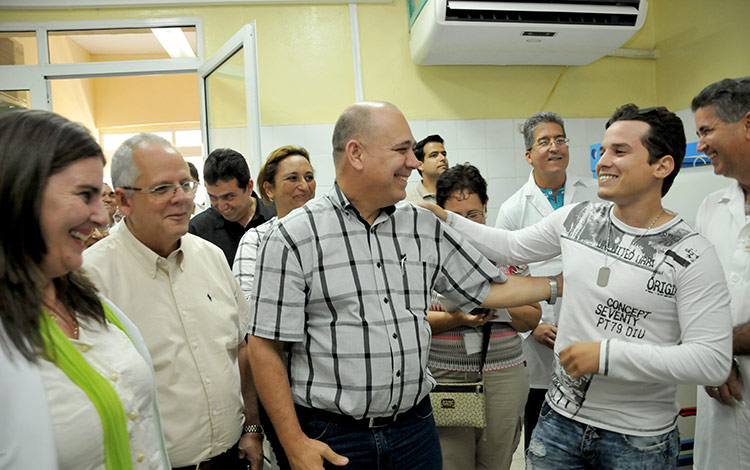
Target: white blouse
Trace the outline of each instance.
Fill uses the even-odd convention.
[[[161,455],[161,438],[153,408],[154,384],[147,363],[124,332],[108,322],[105,326],[91,319],[80,318],[79,339],[72,341],[90,365],[110,381],[125,408],[131,455],[134,469],[165,469]],[[39,365],[51,416],[60,469],[82,470],[105,469],[102,426],[99,416],[93,404],[84,391],[72,382],[63,371],[47,359],[40,359]]]

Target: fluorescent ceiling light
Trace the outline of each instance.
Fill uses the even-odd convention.
[[[192,58],[196,56],[190,44],[181,28],[177,27],[171,27],[169,28],[152,28],[151,30],[171,58]]]

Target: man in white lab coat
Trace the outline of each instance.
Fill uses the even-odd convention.
[[[526,148],[525,159],[532,167],[528,181],[500,207],[496,221],[496,227],[511,230],[517,230],[532,225],[562,206],[583,201],[598,200],[596,179],[584,179],[566,173],[569,160],[569,150],[562,117],[555,112],[539,112],[527,119],[521,128]],[[549,384],[554,360],[553,349],[557,329],[556,324],[562,301],[553,305],[542,305],[543,313],[539,324],[531,333],[521,333],[524,337],[523,350],[528,367],[530,388],[525,411],[524,426],[525,431],[524,442],[527,449]],[[535,276],[555,275],[563,270],[560,256],[549,260],[529,264],[531,274]]]
[[[727,382],[720,387],[698,387],[695,447],[695,468],[700,470],[717,469],[750,470],[750,409],[746,404],[750,397],[750,291],[750,77],[735,79],[725,79],[707,86],[693,99],[691,108],[695,114],[696,129],[699,137],[698,150],[705,153],[711,160],[715,174],[722,175],[733,180],[727,188],[712,193],[702,202],[697,215],[697,230],[716,245],[716,249],[723,266],[731,296],[731,306],[733,325],[733,348],[734,362]]]

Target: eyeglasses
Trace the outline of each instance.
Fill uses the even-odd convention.
[[[172,197],[176,194],[177,190],[181,188],[185,193],[186,195],[190,196],[194,195],[198,184],[192,180],[177,185],[169,184],[158,185],[152,188],[141,188],[137,187],[123,186],[122,189],[128,190],[139,191],[150,195],[158,199],[168,199]]]
[[[538,149],[542,150],[549,147],[554,144],[558,147],[565,147],[569,144],[570,140],[566,138],[560,138],[553,140],[540,140],[534,144]]]
[[[469,211],[465,216],[466,218],[476,222],[480,222],[483,221],[483,220],[486,215],[486,207],[481,210],[479,210]]]

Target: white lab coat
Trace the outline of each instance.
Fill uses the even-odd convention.
[[[736,180],[728,188],[714,192],[705,198],[698,210],[696,225],[698,231],[714,243],[723,267],[731,296],[731,308],[734,326],[750,322],[750,218],[744,214],[744,194]],[[734,356],[739,366],[743,398],[747,405],[743,408],[738,406],[732,407],[722,405],[707,395],[703,387],[699,386],[697,392],[697,409],[695,439],[695,470],[729,469],[734,470],[750,470],[750,355]]]
[[[528,181],[501,206],[494,226],[509,230],[518,230],[536,223],[554,211],[547,198],[535,183],[532,168]],[[528,366],[530,387],[538,389],[548,389],[554,360],[553,350],[537,342],[529,332],[520,334],[524,337],[523,348],[524,356]],[[583,201],[600,200],[597,196],[598,183],[595,179],[584,179],[567,173],[563,206]],[[542,262],[533,263],[529,265],[531,276],[543,276],[556,275],[562,271],[562,262],[559,256]],[[552,324],[556,324],[562,302],[562,298],[552,306],[542,302],[542,316],[540,322]]]

